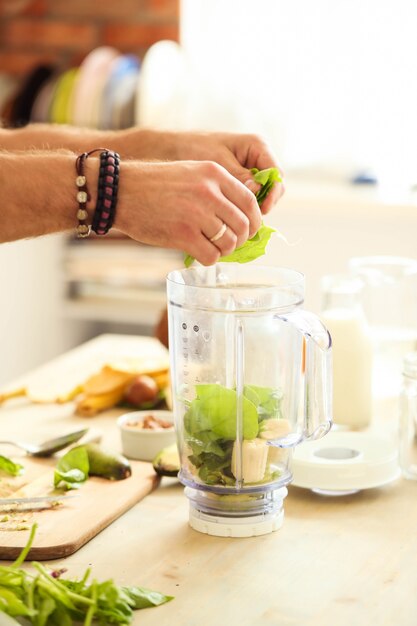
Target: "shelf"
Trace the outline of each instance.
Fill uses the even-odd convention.
[[[76,320],[131,324],[144,326],[156,326],[161,312],[166,305],[166,299],[165,292],[156,292],[153,294],[145,294],[136,301],[118,300],[108,300],[100,298],[65,299],[63,302],[63,308],[62,313],[64,317]]]

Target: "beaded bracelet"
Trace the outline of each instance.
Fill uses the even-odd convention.
[[[81,154],[77,157],[75,165],[77,176],[75,182],[78,190],[76,196],[79,206],[77,213],[78,224],[76,228],[77,237],[81,238],[85,238],[89,236],[92,228],[85,222],[88,218],[87,203],[91,198],[87,186],[87,180],[85,174],[85,163],[88,157],[93,153],[106,150],[102,148],[98,148]]]
[[[97,202],[91,229],[99,236],[107,234],[114,222],[117,203],[119,176],[120,157],[118,153],[110,150],[103,150],[100,156],[100,166],[98,182],[98,187]]]

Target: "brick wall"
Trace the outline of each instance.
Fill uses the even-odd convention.
[[[99,45],[110,45],[123,52],[132,52],[141,57],[149,46],[161,39],[179,40],[179,0],[0,0],[0,71],[17,77],[25,75],[31,68],[41,62],[51,62],[61,67],[77,66],[88,52]]]

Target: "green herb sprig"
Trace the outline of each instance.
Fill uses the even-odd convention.
[[[41,563],[33,562],[34,572],[28,572],[20,567],[28,555],[34,540],[37,526],[33,524],[27,544],[16,561],[11,566],[0,566],[0,623],[3,624],[1,613],[10,616],[9,624],[19,626],[21,622],[16,620],[22,618],[34,626],[73,626],[78,623],[84,626],[102,625],[130,625],[135,610],[161,605],[174,598],[142,587],[132,586],[117,586],[112,580],[87,582],[90,576],[90,569],[87,569],[81,581],[60,578],[60,571],[55,578]]]
[[[0,455],[0,469],[6,473],[12,476],[18,476],[24,473],[24,467],[21,465],[12,461],[10,458]]]

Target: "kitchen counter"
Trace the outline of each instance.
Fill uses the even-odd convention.
[[[101,580],[112,577],[120,584],[137,584],[175,596],[173,601],[161,607],[137,612],[132,624],[167,626],[219,626],[225,624],[244,626],[388,626],[415,626],[417,611],[417,483],[401,480],[384,488],[368,490],[351,496],[336,498],[323,497],[291,486],[285,504],[285,520],[282,529],[273,534],[249,539],[231,539],[211,537],[196,532],[187,525],[188,503],[177,480],[164,478],[158,488],[78,551],[64,560],[49,562],[50,566],[67,568],[70,577],[81,576],[88,566],[92,566],[94,576]],[[38,405],[15,399],[0,408],[2,438],[23,436],[39,440],[73,428],[90,425],[103,430],[103,443],[119,448],[121,443],[115,421],[121,411],[113,410],[92,419],[74,418],[72,405]]]

